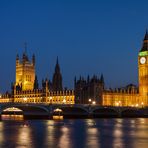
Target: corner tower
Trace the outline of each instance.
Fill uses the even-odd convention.
[[[26,90],[32,90],[34,89],[35,73],[35,58],[34,54],[32,57],[32,61],[29,61],[28,57],[25,51],[23,54],[22,60],[21,58],[20,60],[18,55],[17,54],[16,61],[16,80],[15,85],[20,87],[21,89],[21,90],[25,91]]]
[[[139,52],[138,59],[138,63],[139,79],[139,94],[141,98],[141,100],[144,104],[148,104],[148,33],[147,30],[143,41],[143,45],[140,51]]]

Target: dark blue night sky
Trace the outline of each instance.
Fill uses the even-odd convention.
[[[37,62],[36,65],[36,70],[39,80],[46,77],[51,79],[53,74],[57,55],[59,60],[63,77],[64,86],[71,88],[73,88],[73,82],[75,74],[78,78],[81,75],[85,76],[94,74],[99,75],[104,74],[106,87],[118,87],[126,85],[130,83],[138,84],[137,58],[138,52],[141,47],[146,28],[148,28],[148,12],[147,8],[148,4],[148,0],[126,0],[122,1],[118,0],[66,0],[58,0],[60,1],[52,0],[1,0],[0,3],[0,79],[0,91],[3,92],[10,88],[11,82],[15,80],[15,58],[17,53],[22,54],[24,50],[24,42],[28,42],[28,49],[27,51],[30,56],[35,53]]]

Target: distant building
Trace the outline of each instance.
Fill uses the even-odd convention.
[[[87,104],[92,103],[102,105],[102,94],[104,90],[104,78],[102,74],[100,78],[98,78],[98,77],[94,75],[91,79],[88,75],[87,80],[82,77],[81,76],[78,80],[75,78],[74,86],[75,94],[75,99],[76,103],[83,104]]]

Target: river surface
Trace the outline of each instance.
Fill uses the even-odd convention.
[[[121,147],[130,148],[148,148],[148,118],[132,118],[130,119],[126,118],[122,119],[118,118],[112,119],[79,119],[71,120],[67,119],[63,120],[39,120],[17,121],[0,121],[0,148],[123,148]]]

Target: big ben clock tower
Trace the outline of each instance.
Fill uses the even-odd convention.
[[[145,37],[144,37],[142,49],[140,50],[138,58],[138,62],[139,78],[139,94],[141,99],[140,100],[146,105],[148,105],[148,32],[146,31]]]

